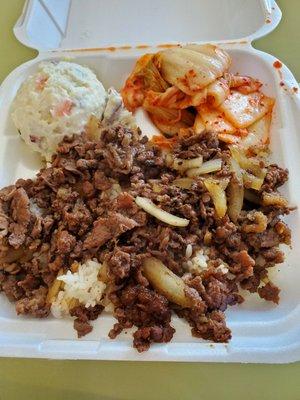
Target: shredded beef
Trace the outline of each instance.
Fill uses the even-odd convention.
[[[276,189],[284,184],[288,179],[288,170],[286,169],[281,168],[277,165],[275,164],[271,164],[273,165],[269,165],[267,169],[267,173],[265,178],[264,183],[261,189],[261,192],[265,191],[268,192],[272,192]]]
[[[50,309],[49,305],[46,301],[47,292],[48,292],[47,288],[41,286],[41,287],[32,291],[29,297],[25,297],[21,299],[16,302],[16,310],[18,314],[30,314],[36,317],[42,318],[48,316]]]
[[[95,305],[97,306],[87,308],[82,306],[77,306],[70,310],[70,315],[74,317],[75,317],[74,324],[74,328],[77,332],[79,338],[91,332],[93,328],[89,321],[97,319],[98,317],[102,312],[104,307],[100,305]]]
[[[135,348],[137,348],[138,352],[142,352],[148,350],[152,342],[160,343],[165,342],[170,342],[175,332],[174,328],[170,326],[163,327],[154,325],[150,327],[143,327],[138,329],[133,335],[134,339],[133,344]]]
[[[136,227],[139,224],[134,220],[129,218],[119,213],[114,212],[109,214],[107,218],[99,218],[94,224],[93,229],[87,238],[84,243],[84,248],[87,249],[93,248],[97,248],[101,246],[111,239],[119,236],[123,233]]]
[[[268,301],[271,301],[277,304],[279,303],[279,295],[280,289],[271,282],[269,282],[262,287],[258,289],[258,293],[260,297]]]
[[[9,220],[6,214],[3,209],[3,205],[1,199],[0,202],[0,238],[2,238],[6,236],[8,232],[9,222]]]
[[[239,286],[251,292],[257,292],[262,299],[279,303],[279,289],[268,280],[268,269],[285,260],[278,246],[283,243],[289,245],[291,240],[290,230],[280,218],[291,210],[287,207],[265,207],[260,204],[245,204],[236,224],[226,215],[222,218],[217,217],[212,197],[205,187],[204,176],[196,177],[190,189],[183,189],[174,185],[174,180],[182,176],[172,168],[160,148],[149,142],[139,131],[119,126],[101,131],[100,139],[92,139],[84,135],[63,139],[49,166],[40,170],[35,179],[18,180],[16,184],[0,190],[0,288],[10,300],[15,302],[17,313],[46,318],[50,310],[47,298],[48,291],[60,271],[71,269],[72,265],[94,259],[106,264],[107,301],[111,302],[117,322],[108,334],[113,339],[124,329],[135,327],[133,344],[139,352],[147,350],[151,344],[171,341],[175,331],[171,324],[172,310],[190,323],[193,335],[217,342],[227,342],[232,336],[226,324],[224,313],[227,307],[242,302],[243,298],[239,293]],[[219,143],[217,134],[210,132],[195,135],[191,131],[173,143],[174,157],[185,159],[202,156],[204,161],[216,158],[222,159],[222,169],[215,174],[217,179],[234,179],[230,169],[230,153],[225,144]],[[183,308],[171,303],[154,289],[143,273],[143,259],[150,256],[155,256],[176,274],[182,277],[186,285],[185,294],[190,300],[190,308]],[[188,227],[173,227],[161,222],[140,209],[134,201],[136,196],[143,196],[153,201],[160,208],[177,216],[189,219]],[[87,308],[82,305],[73,308],[70,313],[74,318],[74,326],[80,338],[93,329],[89,321],[97,318],[103,310],[103,304]],[[268,171],[257,199],[265,192],[275,192],[288,178],[288,171],[273,164],[266,167]],[[209,258],[206,269],[192,269],[187,249],[188,245],[192,247],[192,257],[199,250],[206,249]]]
[[[131,261],[130,254],[127,253],[117,248],[116,247],[112,254],[108,260],[108,265],[110,269],[111,274],[120,279],[123,279],[129,275],[131,266]]]

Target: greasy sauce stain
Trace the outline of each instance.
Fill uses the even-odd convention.
[[[282,64],[279,60],[275,60],[277,61],[274,61],[273,66],[278,72],[280,80],[282,81],[283,77],[281,69],[282,68]],[[284,85],[279,84],[282,86]]]
[[[280,61],[276,60],[273,64],[274,68],[278,69],[282,68],[282,63]]]
[[[282,81],[280,81],[280,86],[284,86],[286,84]]]
[[[271,21],[268,17],[265,21],[267,24],[271,23]]]
[[[223,45],[221,44],[228,45],[233,45],[237,44],[237,45],[250,43],[246,40],[242,40],[238,41],[238,40],[236,41],[230,41],[220,42],[216,42],[216,44],[221,45],[219,44]]]
[[[179,44],[171,44],[165,43],[167,44],[161,44],[156,46],[156,47],[161,48],[171,48],[178,47],[181,45]]]
[[[115,47],[114,46],[108,47],[102,47],[86,48],[66,49],[62,50],[62,52],[71,52],[69,53],[76,52],[93,52],[97,51],[110,52],[114,52],[118,50],[122,50],[139,49],[147,49],[152,47],[161,48],[171,48],[178,47],[181,45],[179,44],[171,44],[165,43],[167,44],[161,44],[154,46],[143,44],[135,46],[135,47],[127,45]],[[56,50],[51,51],[55,53]]]
[[[59,51],[62,52],[66,52],[70,53],[77,52],[114,52],[120,50],[142,49],[147,49],[152,47],[168,49],[169,48],[174,48],[179,47],[182,45],[178,43],[162,43],[164,44],[152,45],[154,46],[143,44],[135,46],[126,45],[120,46],[100,47],[84,48],[64,49]],[[248,44],[247,40],[244,40],[240,41],[235,41],[225,42],[225,44]],[[56,50],[51,50],[51,52],[56,52]]]
[[[293,87],[292,89],[294,93],[298,93],[298,88],[297,87]]]
[[[138,49],[145,49],[151,47],[148,45],[139,45],[135,47]]]
[[[115,47],[100,47],[98,48],[83,48],[69,49],[65,49],[61,51],[64,52],[83,52],[100,51],[108,51],[113,52],[117,50],[119,48]],[[129,46],[126,46],[126,50],[127,48]],[[56,50],[52,51],[55,52],[55,51]]]

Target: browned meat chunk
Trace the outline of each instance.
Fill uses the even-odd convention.
[[[46,297],[48,292],[47,288],[41,286],[41,287],[32,291],[31,297],[26,297],[21,299],[16,302],[16,310],[18,314],[30,314],[35,317],[42,318],[48,315],[50,310],[49,304],[46,303]]]
[[[60,231],[57,236],[57,251],[59,254],[63,254],[70,253],[71,251],[74,247],[76,243],[76,238],[72,235],[67,232],[68,231],[62,230],[64,231]]]
[[[10,207],[11,211],[11,215],[14,222],[11,223],[9,227],[10,232],[9,239],[9,244],[16,248],[20,247],[24,243],[26,236],[27,228],[29,224],[31,215],[30,210],[30,205],[28,196],[26,192],[23,188],[19,188],[14,192]]]
[[[138,223],[134,220],[116,212],[112,212],[105,218],[99,218],[94,224],[93,229],[84,242],[84,249],[97,248],[105,244],[109,240],[113,238],[115,239],[123,233],[134,228],[138,226]]]
[[[275,285],[271,282],[269,282],[262,287],[258,289],[258,293],[260,297],[268,301],[271,301],[277,304],[279,303],[279,295],[280,289]]]

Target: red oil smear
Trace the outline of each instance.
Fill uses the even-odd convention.
[[[83,52],[100,51],[114,51],[117,49],[114,47],[97,47],[93,48],[85,48],[67,49],[63,50],[63,52]],[[55,53],[55,50],[54,51]]]
[[[280,86],[284,86],[286,84],[282,81],[280,81]]]
[[[92,52],[97,51],[110,52],[114,52],[118,50],[128,50],[132,49],[132,46],[124,45],[125,46],[113,47],[115,46],[107,47],[103,47],[85,48],[67,49],[62,50],[62,52],[71,52],[69,53],[76,52]],[[54,52],[55,52],[55,50],[51,51]]]
[[[277,69],[279,76],[280,80],[282,81],[283,78],[281,69],[282,67],[282,63],[278,60],[276,60],[275,62],[274,60],[273,67]],[[281,86],[283,86],[282,84]]]
[[[246,40],[239,40],[235,41],[226,41],[224,44],[234,45],[237,44],[237,45],[242,44],[246,44],[249,42]],[[222,42],[218,42],[215,44],[222,44],[224,43]]]
[[[151,48],[152,46],[144,44],[140,45],[138,45],[134,47],[127,45],[115,47],[116,46],[104,47],[83,48],[67,49],[62,50],[62,52],[66,52],[70,53],[75,52],[94,52],[99,51],[108,52],[114,52],[118,50],[129,50],[133,48],[140,49],[144,49]],[[155,46],[158,48],[171,48],[178,47],[181,45],[179,44],[171,44],[165,43],[167,44],[162,44]],[[51,51],[55,53],[55,50]]]
[[[179,44],[171,44],[165,43],[167,44],[161,44],[156,46],[156,47],[161,48],[171,48],[178,47],[181,45]]]
[[[282,68],[282,63],[280,61],[276,60],[273,64],[274,68],[278,69]]]

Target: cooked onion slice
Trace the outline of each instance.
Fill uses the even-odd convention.
[[[247,216],[249,220],[249,223],[245,222],[243,223],[242,227],[242,231],[243,231],[247,233],[260,233],[266,230],[268,222],[268,218],[262,212],[253,210],[255,211],[253,211],[249,212]]]
[[[262,160],[260,160],[256,158],[247,157],[244,152],[243,149],[236,146],[231,146],[230,149],[233,158],[237,161],[241,168],[250,172],[257,177],[262,179],[263,181],[267,172],[266,167],[265,169]]]
[[[56,298],[59,291],[63,288],[64,284],[65,283],[61,281],[56,278],[52,284],[49,288],[46,299],[46,303],[48,304],[52,304]],[[57,277],[61,276],[63,273],[63,269],[60,269],[57,275]]]
[[[262,196],[263,197],[263,201],[262,202],[264,206],[285,207],[289,206],[288,205],[288,201],[278,193],[270,193],[264,192]]]
[[[203,158],[204,157],[200,156],[199,157],[191,159],[186,159],[174,158],[171,163],[171,168],[172,168],[180,172],[183,172],[189,169],[201,167],[201,166],[203,162]]]
[[[242,209],[244,197],[244,193],[243,178],[241,169],[238,163],[233,159],[231,159],[231,169],[233,176],[230,181],[227,192],[228,196],[228,214],[230,218],[233,222],[236,222],[239,215]]]
[[[187,226],[188,225],[190,221],[187,219],[178,217],[165,211],[161,209],[153,203],[150,199],[138,196],[135,200],[136,204],[140,207],[145,211],[159,220],[168,224],[172,226],[183,227]]]
[[[179,178],[177,179],[176,179],[171,183],[175,186],[184,189],[190,189],[194,181],[194,179],[190,178]]]
[[[176,275],[159,260],[155,258],[151,257],[144,260],[143,265],[143,270],[144,274],[151,284],[157,291],[163,295],[170,301],[181,306],[182,307],[187,308],[192,306],[192,301],[186,294],[188,287],[181,278]]]
[[[186,173],[188,177],[195,177],[201,175],[207,174],[213,172],[215,172],[221,170],[222,166],[222,159],[213,159],[203,163],[201,167],[189,169]]]
[[[260,190],[261,187],[264,181],[264,179],[257,177],[251,174],[246,171],[242,171],[243,179],[244,184],[245,188],[257,190],[257,191]]]
[[[212,198],[216,211],[217,216],[220,218],[224,217],[226,213],[227,209],[227,203],[225,191],[226,185],[223,184],[223,182],[220,182],[210,178],[204,180],[204,183],[206,187]]]

